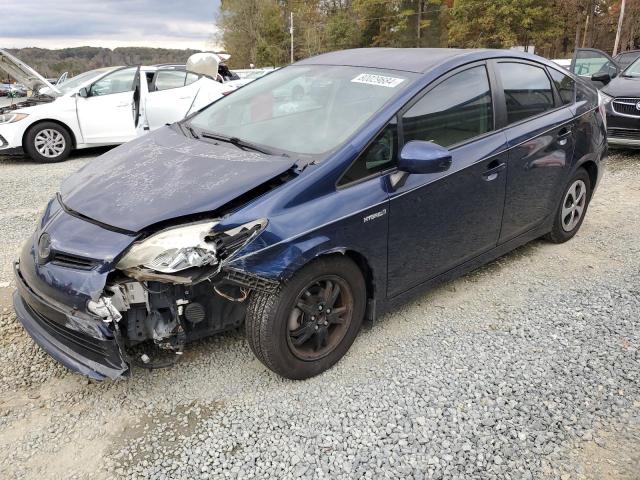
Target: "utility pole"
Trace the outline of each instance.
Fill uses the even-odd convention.
[[[293,16],[294,16],[293,12],[290,12],[290,63],[294,63],[294,35]]]
[[[587,39],[587,35],[591,13],[589,12],[588,11],[586,19],[585,24],[583,35],[582,44],[582,48],[584,48],[586,47]]]
[[[422,0],[417,0],[417,45],[418,49],[421,45],[421,33],[422,11]]]
[[[620,38],[623,22],[625,10],[625,6],[626,0],[622,0],[620,13],[618,23],[613,52],[613,56],[615,56],[618,52],[618,50]]]

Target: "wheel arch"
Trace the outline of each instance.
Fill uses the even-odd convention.
[[[577,167],[584,169],[588,173],[590,181],[590,190],[592,195],[597,184],[598,178],[598,167],[596,163],[592,160],[588,160],[581,164]]]
[[[342,253],[348,258],[355,262],[359,268],[365,280],[367,300],[375,300],[376,296],[376,283],[372,268],[365,256],[359,252],[347,249]]]
[[[366,291],[365,292],[365,317],[372,321],[375,321],[376,316],[377,284],[373,269],[365,255],[355,250],[346,248],[333,249],[320,253],[312,258],[308,259],[306,263],[299,268],[301,268],[315,260],[330,256],[337,256],[341,255],[349,259],[355,263],[364,278]]]
[[[385,272],[386,258],[382,264],[377,265],[361,251],[350,246],[338,246],[334,244],[325,235],[312,238],[289,244],[278,249],[274,249],[267,255],[250,255],[239,258],[229,263],[230,267],[248,272],[280,282],[286,282],[301,269],[315,260],[328,256],[342,255],[353,261],[360,270],[365,281],[367,303],[372,303],[369,307],[373,308],[373,303],[381,299],[381,292],[385,283]]]
[[[76,136],[72,128],[68,125],[62,121],[51,118],[44,118],[36,121],[28,127],[25,130],[22,137],[22,144],[24,148],[27,136],[30,131],[37,126],[43,123],[54,123],[60,126],[66,130],[69,134],[71,138],[72,144],[72,149],[75,149],[77,146],[77,141]]]

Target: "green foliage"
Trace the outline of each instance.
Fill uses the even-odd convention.
[[[246,69],[251,63],[257,66],[272,66],[288,64],[290,58],[289,15],[294,14],[294,59],[301,59],[328,51],[361,47],[447,47],[507,48],[517,45],[536,47],[536,53],[553,57],[568,57],[576,43],[611,51],[620,7],[620,0],[222,0],[217,21],[218,32],[217,43],[231,54],[230,67]],[[65,71],[75,74],[102,66],[168,63],[182,63],[196,51],[141,48],[118,48],[114,50],[90,47],[55,50],[31,48],[10,51],[47,77],[56,77]],[[627,14],[620,43],[626,49],[640,47],[640,0],[627,0]],[[587,14],[590,19],[585,33]]]
[[[450,12],[451,20],[449,27],[449,44],[453,46],[468,47],[508,48],[517,45],[529,46],[534,40],[554,35],[554,11],[552,2],[541,0],[456,0]]]
[[[218,26],[221,32],[220,39],[226,51],[232,54],[229,62],[231,67],[246,67],[251,63],[257,65],[280,65],[286,61],[286,48],[287,34],[285,30],[284,14],[278,3],[273,0],[222,0],[218,20]]]

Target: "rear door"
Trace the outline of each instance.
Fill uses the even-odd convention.
[[[198,75],[182,70],[159,70],[155,75],[151,85],[149,93],[146,98],[146,115],[149,129],[153,130],[169,123],[173,123],[182,119],[187,115],[199,90]]]
[[[620,73],[620,69],[616,62],[607,54],[601,50],[588,48],[575,49],[570,68],[571,72],[583,78],[592,84],[597,89],[604,87],[605,83],[592,79],[594,75],[608,74],[611,78],[615,78]]]
[[[85,144],[112,144],[123,143],[135,138],[138,124],[140,109],[140,79],[138,67],[129,67],[112,72],[98,80],[87,89],[88,96],[76,96],[77,115]]]
[[[492,61],[498,88],[497,97],[503,109],[502,119],[509,147],[508,158],[506,198],[500,243],[504,243],[537,227],[555,212],[558,191],[564,184],[570,167],[574,146],[574,131],[575,123],[571,109],[575,96],[575,80],[559,71],[536,63],[511,59]]]

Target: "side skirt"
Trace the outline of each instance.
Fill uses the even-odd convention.
[[[476,269],[544,235],[550,231],[551,227],[546,221],[544,224],[488,251],[458,266],[416,286],[407,291],[387,300],[384,302],[377,302],[377,310],[374,314],[378,317],[383,314],[391,311],[407,303],[430,290],[448,281],[455,279]]]

